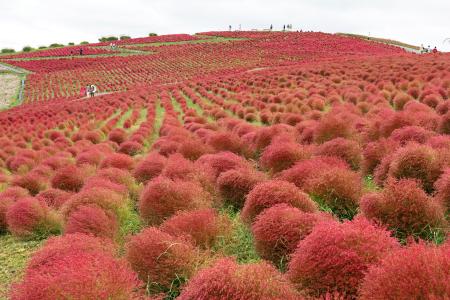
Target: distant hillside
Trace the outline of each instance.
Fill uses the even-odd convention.
[[[389,39],[373,37],[369,37],[364,35],[355,34],[347,33],[337,33],[337,34],[342,36],[353,37],[367,40],[370,39],[370,40],[382,43],[399,46],[402,47],[410,48],[418,51],[421,48],[418,46],[412,45],[398,41]]]

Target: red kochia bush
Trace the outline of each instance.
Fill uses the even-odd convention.
[[[450,249],[447,245],[439,247],[431,245],[427,245],[423,244],[416,244],[392,253],[383,259],[378,265],[371,267],[365,277],[360,290],[360,299],[364,300],[387,299],[397,299],[401,300],[418,299],[450,299]]]
[[[46,189],[48,185],[48,179],[44,176],[42,176],[42,175],[32,171],[22,176],[16,176],[12,182],[13,186],[19,186],[28,190],[31,195],[33,196],[37,195],[40,191],[42,191]]]
[[[105,210],[114,212],[118,216],[120,216],[122,211],[128,204],[125,198],[120,194],[109,189],[100,187],[94,187],[89,189],[80,191],[79,193],[75,194],[69,198],[69,200],[65,202],[61,209],[62,214],[66,218],[80,207],[86,205],[95,205]]]
[[[410,235],[419,236],[425,238],[429,237],[429,232],[447,227],[444,215],[444,210],[438,201],[430,197],[419,187],[417,182],[413,180],[404,179],[397,181],[390,181],[381,193],[364,195],[361,200],[360,208],[364,216],[370,219],[376,220],[387,226],[395,232],[397,236],[403,238]]]
[[[127,134],[125,130],[121,128],[114,128],[108,135],[108,139],[111,141],[115,142],[120,145],[122,143],[127,139]]]
[[[212,266],[204,269],[200,271],[191,279],[183,290],[178,299],[182,300],[237,299],[255,300],[264,299],[272,299],[301,300],[304,298],[297,294],[291,284],[285,280],[283,276],[272,266],[265,262],[243,265],[239,265],[231,259],[223,259],[218,261]]]
[[[29,192],[27,190],[20,187],[10,187],[3,191],[0,195],[0,233],[1,233],[7,230],[7,226],[6,215],[8,208],[15,202],[19,199],[22,198],[29,196]]]
[[[313,195],[321,202],[330,208],[335,214],[341,218],[351,218],[356,212],[360,198],[362,194],[362,181],[360,175],[350,170],[337,167],[319,170],[319,171],[307,180],[305,189],[308,193]]]
[[[290,261],[287,274],[288,278],[300,290],[313,297],[323,296],[327,293],[337,292],[349,298],[355,298],[359,287],[369,266],[374,265],[389,252],[399,247],[398,243],[386,230],[376,227],[364,218],[358,218],[352,221],[347,221],[342,224],[337,222],[327,222],[319,223],[306,238],[300,241]]]
[[[119,153],[122,153],[128,155],[133,156],[141,152],[143,148],[143,147],[140,143],[133,141],[124,141],[120,146],[118,150]]]
[[[85,234],[77,233],[75,234],[67,234],[63,236],[50,237],[41,248],[34,253],[27,266],[27,270],[33,269],[37,270],[42,267],[55,262],[68,255],[79,253],[85,253],[92,252],[90,253],[100,252],[107,253],[111,255],[115,255],[117,251],[112,241],[91,236]]]
[[[149,182],[146,186],[140,197],[139,204],[139,211],[141,216],[144,221],[150,224],[160,224],[166,219],[179,211],[186,210],[190,210],[210,207],[212,203],[212,196],[204,190],[198,183],[178,180],[174,181],[163,177],[158,177]]]
[[[317,212],[317,205],[310,199],[308,195],[303,192],[293,184],[285,181],[277,180],[272,180],[260,183],[255,186],[247,196],[243,210],[241,215],[243,220],[250,225],[258,214],[264,210],[277,204],[285,203],[298,208],[305,212]]]
[[[226,233],[230,225],[228,220],[224,217],[217,214],[214,209],[204,209],[194,211],[180,212],[165,221],[160,227],[161,230],[176,237],[182,237],[190,241],[195,245],[206,249],[212,247],[219,236],[224,236]]]
[[[254,238],[255,246],[258,253],[263,259],[269,260],[276,264],[283,263],[289,259],[289,255],[294,252],[299,241],[305,238],[312,230],[315,225],[320,221],[331,220],[331,216],[327,218],[325,214],[313,213],[306,213],[297,208],[291,206],[287,204],[279,204],[265,210],[257,216],[255,221],[252,226],[252,231]]]
[[[229,170],[243,168],[247,168],[251,167],[250,163],[240,156],[230,152],[221,152],[216,154],[207,154],[200,157],[195,163],[198,168],[204,170],[211,176],[216,179],[220,174]]]
[[[251,191],[256,184],[263,182],[266,178],[264,173],[256,171],[252,168],[244,168],[242,169],[235,169],[224,172],[218,177],[217,181],[217,185],[221,195],[222,195],[225,205],[231,205],[237,209],[241,209],[244,205],[246,195]]]
[[[145,183],[153,178],[158,176],[163,170],[167,160],[166,156],[163,156],[156,152],[152,152],[147,155],[144,159],[137,164],[133,172],[133,175],[136,180],[141,183]]]
[[[314,134],[314,141],[319,144],[340,137],[344,138],[348,138],[352,137],[353,133],[352,123],[345,119],[341,117],[336,116],[332,113],[329,113],[320,121],[315,129]]]
[[[447,168],[441,176],[435,183],[436,194],[435,198],[444,206],[447,211],[450,211],[450,168]]]
[[[110,211],[101,209],[101,208],[95,205],[84,205],[79,207],[68,216],[64,230],[65,234],[76,233],[81,233],[88,234],[99,237],[114,239],[118,232],[118,224],[117,217]]]
[[[189,243],[174,237],[154,227],[148,227],[138,234],[130,238],[126,245],[126,257],[132,267],[143,281],[161,286],[165,288],[170,288],[173,280],[187,278],[194,272],[196,255],[194,247]]]
[[[343,160],[336,157],[314,157],[314,158],[296,163],[294,166],[284,171],[277,175],[277,178],[283,180],[293,183],[299,188],[304,189],[306,185],[306,181],[314,174],[321,170],[333,167],[337,167],[345,169],[349,168],[348,164],[343,161]]]
[[[71,165],[62,168],[58,170],[54,176],[51,181],[52,187],[62,190],[67,191],[74,192],[78,192],[82,188],[86,174],[82,170],[75,166]]]
[[[393,155],[390,162],[388,175],[398,179],[409,178],[419,180],[427,192],[432,192],[434,183],[440,175],[441,169],[440,163],[436,151],[429,146],[416,144],[413,143],[397,150]]]
[[[54,209],[58,209],[73,195],[72,193],[57,189],[56,189],[51,188],[39,193],[36,197],[38,200],[45,203],[50,207]]]
[[[14,235],[19,237],[28,238],[34,236],[42,236],[60,232],[60,222],[58,216],[53,212],[44,204],[38,201],[36,198],[29,197],[20,199],[9,207],[6,214],[6,219],[9,231]]]
[[[314,154],[321,156],[326,156],[337,157],[342,159],[348,163],[354,170],[358,170],[360,166],[362,159],[362,150],[357,142],[342,138],[337,138],[326,142],[318,147]]]
[[[110,168],[110,167],[127,170],[130,171],[134,168],[134,163],[133,158],[125,154],[119,153],[114,153],[106,156],[104,160],[100,163],[100,168]]]
[[[28,269],[22,281],[18,284],[13,285],[11,299],[17,300],[40,299],[44,300],[63,299],[136,299],[144,295],[139,295],[138,291],[142,284],[129,266],[126,261],[117,259],[107,253],[101,252],[79,252],[75,254],[69,254],[42,266],[37,269]]]
[[[276,138],[270,145],[266,147],[261,156],[260,161],[261,166],[266,169],[271,171],[272,173],[276,173],[291,167],[293,165],[298,161],[310,158],[311,154],[310,150],[303,146],[294,142],[279,141]]]

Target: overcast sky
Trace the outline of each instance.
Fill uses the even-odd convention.
[[[348,32],[395,39],[417,45],[421,44],[435,46],[442,50],[450,51],[450,40],[444,43],[445,38],[450,38],[450,0],[263,0],[122,0],[0,0],[0,48],[10,47],[20,49],[25,45],[37,46],[55,43],[79,42],[84,40],[95,42],[99,36],[125,34],[135,37],[147,36],[150,31],[160,34],[175,33],[191,33],[215,30],[227,30],[229,24],[238,29],[240,23],[244,30],[267,28],[272,24],[279,29],[285,24],[293,24],[295,29],[329,32]]]

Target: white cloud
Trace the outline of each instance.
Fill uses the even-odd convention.
[[[95,42],[99,36],[114,34],[127,34],[135,37],[146,36],[149,32],[166,33],[192,33],[211,30],[227,30],[229,23],[235,28],[242,24],[242,29],[265,28],[272,24],[278,28],[287,23],[292,23],[297,28],[329,32],[351,32],[396,39],[418,45],[422,43],[450,51],[450,42],[444,46],[443,40],[450,37],[450,1],[444,0],[377,0],[335,0],[304,0],[300,1],[290,0],[230,0],[226,1],[202,0],[185,1],[175,0],[73,0],[69,1],[53,0],[34,1],[30,0],[0,0],[0,29],[0,48],[11,47],[19,49],[25,45],[39,46],[56,42],[61,43],[87,41]]]

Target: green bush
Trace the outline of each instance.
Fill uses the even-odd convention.
[[[15,50],[10,48],[5,48],[1,50],[1,53],[15,53]]]
[[[118,37],[112,36],[108,37],[102,37],[98,40],[101,42],[116,41],[118,40]]]
[[[64,47],[64,45],[56,43],[52,43],[49,47],[51,48]]]
[[[155,33],[149,33],[149,37],[153,36],[157,36],[157,34]]]
[[[69,42],[68,45],[71,46],[75,45],[75,43],[73,42]]]
[[[81,43],[80,41],[80,45],[85,45],[90,43],[86,41],[82,41]]]
[[[120,36],[120,40],[124,40],[131,39],[131,37],[130,36],[122,35],[124,36]]]
[[[25,52],[29,52],[33,50],[34,49],[30,46],[27,46],[23,47],[22,51]]]
[[[38,49],[47,49],[47,46],[39,46]]]

